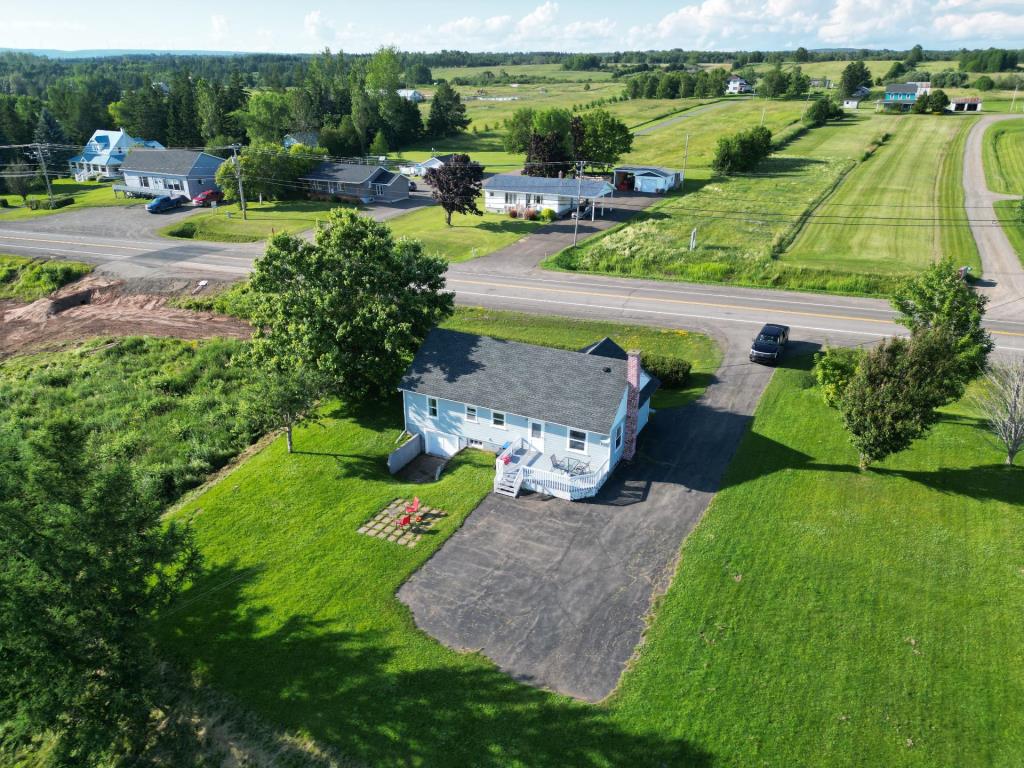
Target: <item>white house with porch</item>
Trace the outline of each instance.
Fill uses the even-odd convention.
[[[499,174],[486,179],[483,183],[485,210],[490,212],[505,213],[514,210],[521,214],[531,209],[538,212],[545,209],[552,210],[557,216],[563,216],[574,208],[579,197],[581,210],[585,210],[589,204],[591,219],[604,214],[606,197],[613,195],[615,189],[603,179],[581,179],[536,177],[516,174]]]
[[[753,89],[749,83],[743,78],[736,75],[731,75],[726,82],[726,93],[732,95],[752,93]]]
[[[420,440],[426,453],[447,458],[467,446],[495,452],[494,492],[515,497],[523,489],[567,499],[580,499],[596,495],[620,461],[634,457],[638,435],[650,419],[650,398],[661,383],[642,369],[638,352],[627,352],[607,338],[577,352],[508,341],[437,328],[426,339],[398,387],[402,393],[406,432]]]
[[[104,130],[96,130],[80,153],[69,159],[69,168],[76,181],[113,179],[121,177],[121,166],[128,152],[133,148],[164,149],[163,145],[156,141],[133,138],[123,128],[116,131]]]

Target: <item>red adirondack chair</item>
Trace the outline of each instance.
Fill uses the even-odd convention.
[[[411,525],[411,515],[405,515],[399,520],[398,525],[403,528]]]
[[[416,514],[419,510],[421,504],[418,497],[414,497],[412,504],[406,506],[406,512],[410,515]]]

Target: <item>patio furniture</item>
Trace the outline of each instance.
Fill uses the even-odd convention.
[[[412,515],[416,514],[419,510],[421,503],[418,497],[414,497],[412,504],[406,506],[405,510],[407,514]]]
[[[550,459],[551,465],[553,470],[559,470],[559,471],[563,470],[563,467],[557,456],[551,454]]]
[[[399,527],[408,527],[411,523],[411,515],[404,515],[398,522]]]

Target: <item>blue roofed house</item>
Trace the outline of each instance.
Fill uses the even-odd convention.
[[[428,335],[401,382],[406,430],[427,454],[447,457],[468,446],[496,452],[494,491],[515,497],[522,488],[570,500],[595,496],[619,462],[635,455],[637,437],[649,420],[650,399],[660,383],[642,368],[638,352],[626,352],[608,337],[580,351],[561,350],[437,328]]]
[[[548,209],[560,217],[574,208],[578,195],[582,202],[581,209],[591,204],[591,218],[593,219],[600,204],[600,214],[604,214],[604,198],[613,194],[614,190],[609,183],[601,179],[584,178],[581,182],[576,179],[536,177],[516,174],[499,174],[486,179],[483,184],[485,211],[505,214],[514,209],[520,214],[531,209],[537,211]]]
[[[121,165],[126,155],[131,149],[139,147],[153,149],[164,149],[163,145],[156,141],[132,138],[123,128],[116,131],[96,130],[80,153],[69,159],[69,167],[76,180],[81,181],[89,179],[113,179],[121,176]]]

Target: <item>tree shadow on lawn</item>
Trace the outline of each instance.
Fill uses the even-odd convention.
[[[965,468],[942,468],[932,471],[899,470],[880,467],[873,468],[869,471],[880,475],[901,477],[943,494],[963,496],[971,499],[997,501],[1009,504],[1020,505],[1024,504],[1024,467],[1001,464],[992,464]]]
[[[245,594],[259,575],[253,570],[224,565],[208,569],[156,625],[163,653],[201,675],[203,681],[230,694],[270,722],[291,731],[308,733],[314,740],[347,756],[378,766],[472,766],[498,768],[515,763],[533,766],[683,766],[707,768],[713,765],[712,755],[682,740],[628,731],[613,721],[609,708],[587,705],[519,684],[486,662],[442,649],[413,629],[411,619],[405,627],[350,631],[337,622],[313,617],[336,593],[312,607],[312,615],[296,613],[278,623],[268,608],[249,603]],[[409,653],[422,645],[424,657],[420,667]]]

